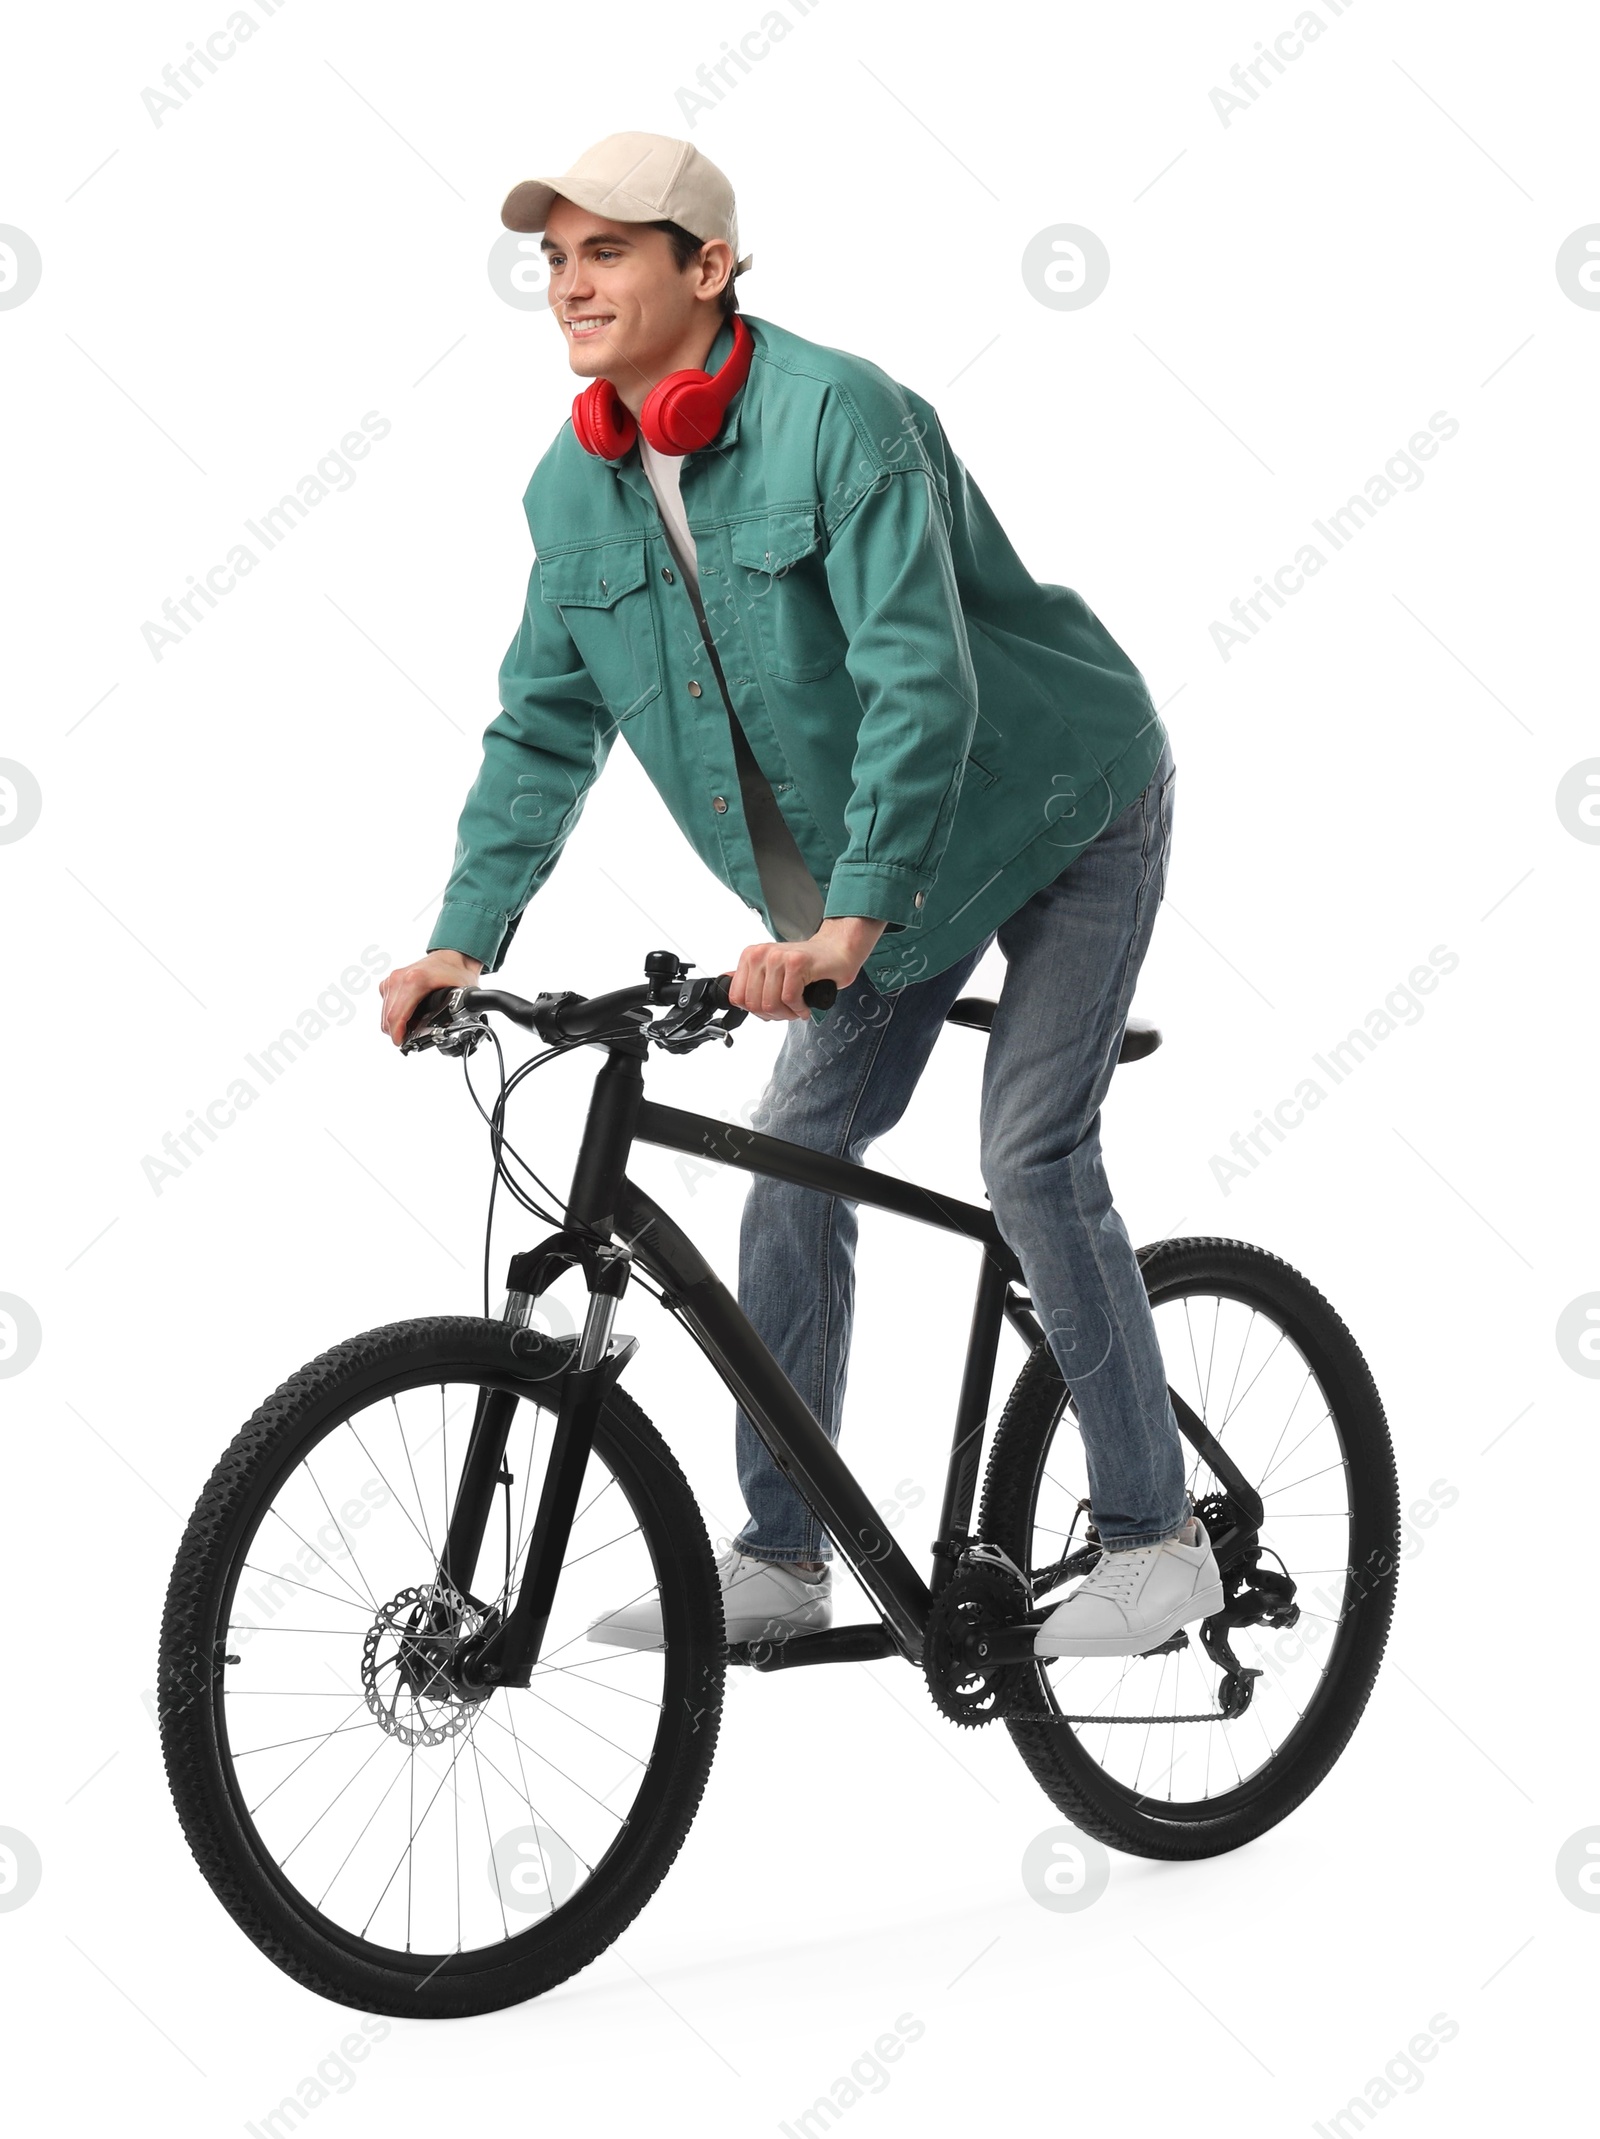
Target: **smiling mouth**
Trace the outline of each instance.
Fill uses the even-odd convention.
[[[564,320],[564,325],[573,339],[585,339],[592,338],[614,321],[615,315],[597,315]]]

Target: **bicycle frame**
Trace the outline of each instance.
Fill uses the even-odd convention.
[[[644,1099],[643,1039],[608,1040],[589,1106],[562,1232],[511,1259],[507,1318],[524,1323],[533,1300],[566,1266],[584,1264],[591,1302],[576,1355],[565,1373],[551,1450],[517,1604],[480,1651],[470,1676],[487,1684],[527,1685],[539,1653],[596,1422],[635,1341],[612,1342],[611,1324],[632,1257],[655,1279],[791,1484],[823,1524],[883,1617],[882,1624],[840,1628],[791,1642],[762,1662],[843,1661],[898,1653],[920,1663],[929,1610],[965,1550],[1003,1323],[1008,1320],[1031,1348],[1043,1340],[1020,1265],[988,1210],[782,1139]],[[789,1182],[927,1223],[970,1239],[982,1252],[929,1586],[887,1531],[870,1498],[735,1300],[679,1225],[625,1173],[636,1140]],[[460,1590],[475,1568],[517,1398],[497,1391],[481,1396],[447,1534],[441,1567]],[[1250,1531],[1262,1520],[1260,1502],[1195,1412],[1173,1391],[1180,1428],[1223,1482]]]

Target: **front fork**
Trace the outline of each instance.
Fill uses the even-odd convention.
[[[524,1331],[536,1297],[561,1263],[583,1262],[591,1291],[583,1329],[563,1378],[552,1443],[525,1561],[527,1572],[509,1614],[492,1613],[487,1627],[462,1654],[459,1667],[465,1688],[526,1687],[538,1661],[597,1424],[612,1385],[636,1347],[637,1339],[612,1340],[612,1324],[628,1278],[629,1256],[622,1248],[558,1234],[538,1249],[512,1259],[505,1320]],[[465,1596],[479,1558],[519,1396],[514,1391],[481,1391],[444,1546],[440,1570],[453,1589]]]

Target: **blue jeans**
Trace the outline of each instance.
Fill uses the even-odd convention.
[[[1020,1261],[1036,1313],[1076,1405],[1085,1451],[1093,1521],[1108,1550],[1129,1549],[1175,1536],[1190,1514],[1182,1447],[1146,1292],[1129,1235],[1112,1202],[1099,1142],[1100,1111],[1166,882],[1175,774],[1169,743],[1143,793],[978,948],[945,971],[884,996],[863,978],[841,993],[824,1022],[791,1022],[753,1127],[807,1147],[856,1160],[901,1118],[953,1002],[990,944],[997,941],[1008,965],[984,1059],[980,1125],[982,1173],[995,1222]],[[741,1227],[738,1297],[746,1315],[830,1436],[838,1443],[852,1321],[857,1220],[854,1202],[758,1175],[748,1191]],[[776,1467],[741,1406],[735,1419],[738,1477],[750,1518],[734,1542],[752,1556],[776,1561],[830,1559],[831,1540]]]

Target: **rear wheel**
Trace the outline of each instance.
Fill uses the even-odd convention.
[[[283,1969],[320,1994],[374,2012],[438,2018],[485,2012],[533,1997],[579,1970],[614,1941],[651,1896],[679,1850],[702,1795],[716,1741],[726,1654],[719,1591],[703,1519],[674,1456],[630,1397],[614,1388],[598,1427],[541,1654],[529,1687],[465,1695],[451,1679],[451,1658],[492,1609],[515,1601],[571,1345],[472,1317],[445,1317],[378,1328],[329,1351],[288,1380],[239,1432],[201,1495],[177,1555],[163,1623],[159,1682],[163,1749],[176,1808],[202,1872],[242,1929]],[[501,1480],[476,1571],[457,1588],[441,1578],[438,1558],[479,1394],[489,1389],[518,1397]],[[665,1639],[653,1650],[626,1650],[590,1642],[589,1621],[634,1600],[659,1599]]]
[[[1349,1740],[1374,1684],[1392,1614],[1399,1539],[1398,1487],[1385,1413],[1365,1361],[1341,1318],[1308,1281],[1267,1251],[1234,1241],[1167,1240],[1139,1253],[1170,1383],[1200,1417],[1263,1502],[1261,1571],[1289,1575],[1301,1616],[1289,1629],[1244,1625],[1229,1636],[1248,1678],[1249,1705],[1227,1718],[1225,1675],[1189,1627],[1183,1645],[1145,1658],[1036,1660],[1022,1669],[1008,1729],[1046,1795],[1082,1830],[1123,1851],[1156,1858],[1206,1857],[1240,1846],[1287,1816],[1323,1779]],[[1063,1557],[1083,1548],[1089,1489],[1073,1402],[1045,1342],[1030,1356],[998,1426],[985,1481],[981,1533],[1036,1578],[1036,1606],[1047,1610],[1064,1594]],[[1223,1483],[1191,1449],[1188,1490],[1202,1512]]]

